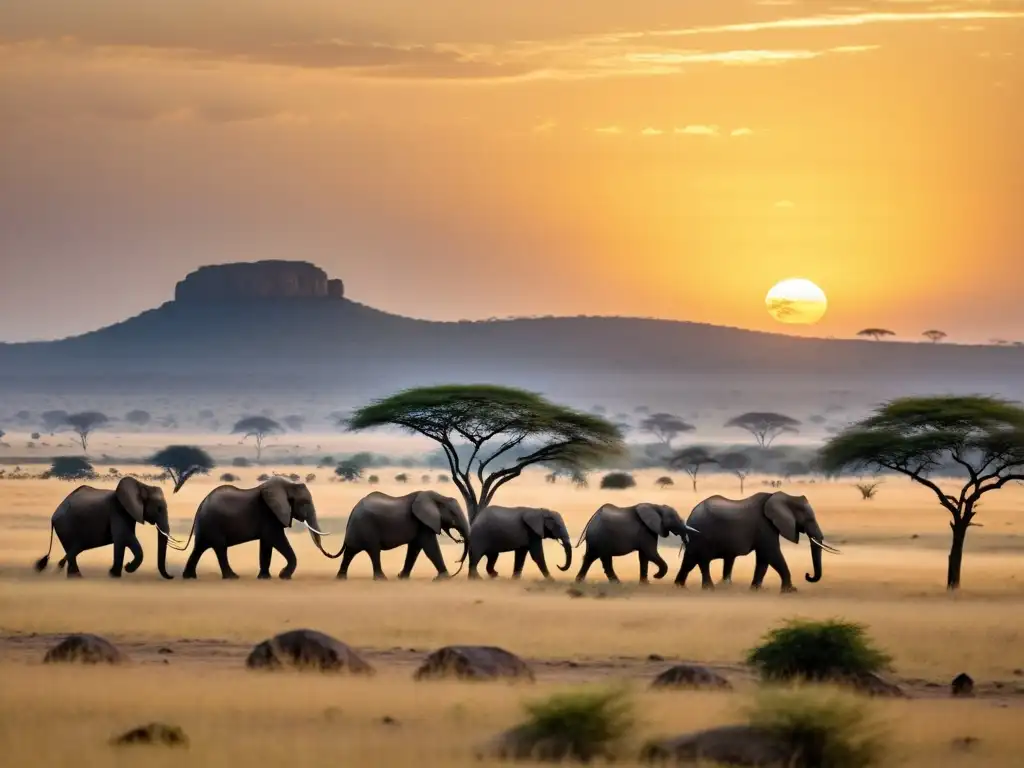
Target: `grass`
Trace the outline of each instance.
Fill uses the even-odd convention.
[[[622,754],[635,723],[632,703],[625,690],[617,688],[606,690],[568,691],[554,694],[544,699],[526,703],[525,707],[528,717],[519,727],[524,737],[533,744],[549,742],[559,745],[561,754],[585,762],[597,757],[614,758]]]
[[[833,619],[822,621],[791,620],[783,626],[771,630],[760,644],[749,652],[746,660],[768,681],[840,681],[886,671],[890,666],[892,658],[874,647],[863,626],[855,623]]]
[[[883,763],[889,749],[887,735],[863,699],[840,691],[810,688],[760,691],[747,713],[750,724],[774,733],[793,746],[796,758],[790,768],[867,768]]]
[[[349,582],[334,581],[337,562],[324,559],[300,529],[289,533],[300,564],[293,582],[256,582],[258,545],[236,547],[229,556],[242,581],[222,582],[212,554],[201,562],[198,582],[162,581],[155,572],[155,530],[138,531],[147,555],[140,571],[117,582],[106,577],[111,551],[97,550],[79,558],[86,578],[71,583],[53,569],[37,575],[30,566],[46,549],[50,514],[74,485],[32,480],[0,483],[0,750],[5,766],[180,766],[183,758],[197,765],[366,765],[477,766],[474,748],[522,721],[523,706],[595,682],[646,681],[674,660],[738,666],[769,629],[791,620],[826,621],[837,616],[863,627],[891,657],[895,675],[947,682],[965,670],[982,686],[989,681],[1023,682],[1012,671],[1024,667],[1024,577],[1018,568],[1024,545],[1024,488],[994,493],[968,538],[962,594],[950,596],[944,587],[948,521],[933,499],[910,483],[894,485],[869,506],[846,484],[792,485],[811,499],[826,534],[845,554],[825,559],[823,580],[792,595],[746,590],[754,559],[737,560],[732,589],[679,591],[667,580],[641,589],[635,557],[617,558],[616,569],[625,582],[611,599],[572,599],[567,593],[577,565],[553,584],[543,584],[529,561],[522,581],[430,583],[434,571],[422,557],[410,582],[373,583],[366,558],[354,561]],[[538,683],[529,687],[412,682],[413,664],[384,663],[374,680],[307,675],[246,673],[242,663],[252,644],[289,628],[318,628],[359,649],[415,648],[421,654],[452,643],[494,644],[549,666],[538,666]],[[893,724],[893,748],[909,767],[1016,766],[1024,746],[1018,697],[1002,708],[981,696],[972,700],[875,701],[872,711]],[[676,734],[731,722],[750,689],[739,685],[736,693],[635,691],[636,738]],[[5,641],[3,635],[92,631],[115,639],[136,661],[120,669],[89,669],[43,666],[41,650]],[[540,472],[521,478],[502,491],[501,503],[546,506],[562,512],[573,538],[609,493],[546,482]],[[616,505],[651,500],[673,504],[683,515],[706,494],[738,495],[734,479],[712,475],[695,495],[685,482],[663,491],[652,484],[662,472],[637,472],[638,488],[614,492]],[[317,482],[312,488],[331,551],[340,546],[344,518],[369,485]],[[117,752],[106,743],[110,737],[153,721],[181,726],[189,739],[188,752],[141,746]],[[173,532],[186,536],[196,505],[218,481],[213,477],[194,478],[170,500]],[[793,574],[809,569],[808,549],[783,543]],[[399,469],[383,469],[377,490],[397,494],[411,489],[391,480]],[[952,750],[949,740],[969,735],[979,739],[975,753]],[[404,550],[385,553],[384,570],[394,576],[402,566]],[[678,563],[676,547],[663,542],[662,553],[674,571]],[[238,468],[242,484],[252,484],[262,468]],[[179,574],[186,555],[169,553],[169,571]],[[507,578],[513,558],[504,555],[497,568]],[[458,556],[458,546],[442,546],[449,564]],[[561,562],[559,546],[551,544],[547,560]],[[159,657],[153,649],[166,644],[176,653]],[[650,653],[666,658],[664,665],[645,661]],[[605,583],[593,569],[587,584]],[[762,490],[752,478],[746,492]]]

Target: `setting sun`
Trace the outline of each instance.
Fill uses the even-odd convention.
[[[799,278],[782,280],[769,290],[765,300],[767,310],[774,319],[780,322],[790,324],[816,324],[824,315],[828,306],[827,298],[823,290],[810,280]]]

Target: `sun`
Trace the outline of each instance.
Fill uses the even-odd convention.
[[[810,280],[799,278],[791,278],[780,281],[770,289],[765,298],[767,311],[777,321],[788,324],[804,324],[811,325],[819,322],[826,312],[828,305],[827,297],[822,289]]]

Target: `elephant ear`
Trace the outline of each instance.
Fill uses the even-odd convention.
[[[781,493],[774,493],[765,501],[764,514],[783,537],[792,542],[798,543],[799,539],[796,519],[789,507],[786,495]]]
[[[436,534],[441,533],[441,512],[436,502],[432,496],[426,492],[422,492],[417,494],[411,506],[411,512],[416,519],[431,530]]]
[[[291,527],[292,521],[292,517],[291,506],[286,492],[283,486],[277,483],[266,483],[261,490],[261,496],[264,502],[269,508],[282,525],[284,527]]]
[[[645,526],[656,536],[660,536],[662,527],[662,517],[657,508],[649,504],[638,504],[635,509],[638,516]]]
[[[523,515],[523,521],[529,530],[543,539],[545,532],[544,526],[545,520],[545,511],[540,509],[527,509]]]
[[[136,478],[124,477],[119,482],[115,491],[115,496],[123,508],[136,523],[144,523],[144,511],[143,486]]]

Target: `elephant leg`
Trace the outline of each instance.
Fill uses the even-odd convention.
[[[495,552],[487,555],[486,572],[491,579],[498,578],[499,574],[496,570],[496,565],[499,558],[499,553]]]
[[[583,582],[592,564],[598,559],[588,547],[584,554],[581,567],[575,579],[576,582]]]
[[[66,552],[67,568],[67,578],[81,578],[82,574],[77,563],[77,559],[78,551]]]
[[[638,550],[641,564],[641,583],[646,582],[647,563],[654,563],[658,569],[654,576],[655,580],[660,580],[664,578],[668,571],[668,564],[659,554],[657,544],[657,538],[652,540],[642,543]]]
[[[125,543],[116,540],[113,544],[113,560],[112,565],[109,571],[109,576],[113,578],[120,578],[123,570],[125,550]]]
[[[388,580],[382,569],[381,564],[380,549],[369,549],[367,551],[370,558],[373,570],[373,576],[374,580],[384,581]]]
[[[759,590],[761,587],[768,568],[768,561],[758,553],[756,555],[754,575],[751,584],[751,590]]]
[[[126,541],[126,545],[134,558],[124,566],[124,571],[130,574],[138,570],[142,563],[143,559],[143,549],[137,537],[134,535]]]
[[[684,553],[683,559],[681,565],[674,582],[677,587],[685,587],[686,580],[691,571],[698,565],[698,558],[691,548],[687,548]]]
[[[714,590],[714,583],[711,575],[710,560],[700,560],[698,564],[701,574],[701,585],[704,590]]]
[[[347,579],[347,574],[352,561],[356,555],[360,553],[362,550],[352,548],[345,544],[344,554],[342,555],[342,559],[336,578],[341,579]]]
[[[423,548],[421,543],[418,538],[410,542],[407,548],[407,552],[404,564],[402,569],[398,576],[399,579],[406,579],[410,578],[414,565],[419,555]]]
[[[613,567],[613,557],[609,555],[600,557],[603,570],[609,582],[616,583],[620,583],[620,580],[616,574]]]
[[[528,551],[528,547],[522,547],[514,550],[514,567],[512,577],[514,579],[520,579],[522,575],[522,571],[524,567]]]
[[[781,580],[781,592],[785,593],[790,592],[796,592],[796,588],[793,586],[789,569],[784,557],[779,549],[777,549],[767,555],[768,565],[777,572]]]
[[[228,558],[228,551],[226,546],[213,547],[222,573],[222,579],[239,579],[238,575],[231,569]]]
[[[270,579],[271,575],[269,570],[272,557],[273,547],[268,536],[264,535],[259,539],[259,571],[256,579],[263,580]]]
[[[468,562],[468,578],[472,580],[479,580],[481,577],[478,571],[478,565],[483,556],[481,552],[475,552],[471,550]]]
[[[736,557],[725,557],[723,560],[723,575],[720,584],[730,584],[732,580],[732,572]]]
[[[182,574],[182,579],[197,579],[197,566],[202,556],[209,547],[205,544],[201,544],[197,541],[187,561]]]
[[[275,528],[269,538],[272,548],[277,550],[285,559],[286,563],[278,575],[280,579],[286,580],[290,579],[296,570],[297,562],[297,558],[293,548],[287,537],[284,528]]]
[[[529,552],[531,558],[535,563],[540,571],[544,579],[550,580],[552,577],[547,567],[544,552],[542,539],[538,538],[530,541]]]
[[[436,536],[431,535],[423,541],[423,552],[435,567],[437,571],[437,575],[434,580],[444,580],[450,578],[438,541]]]

